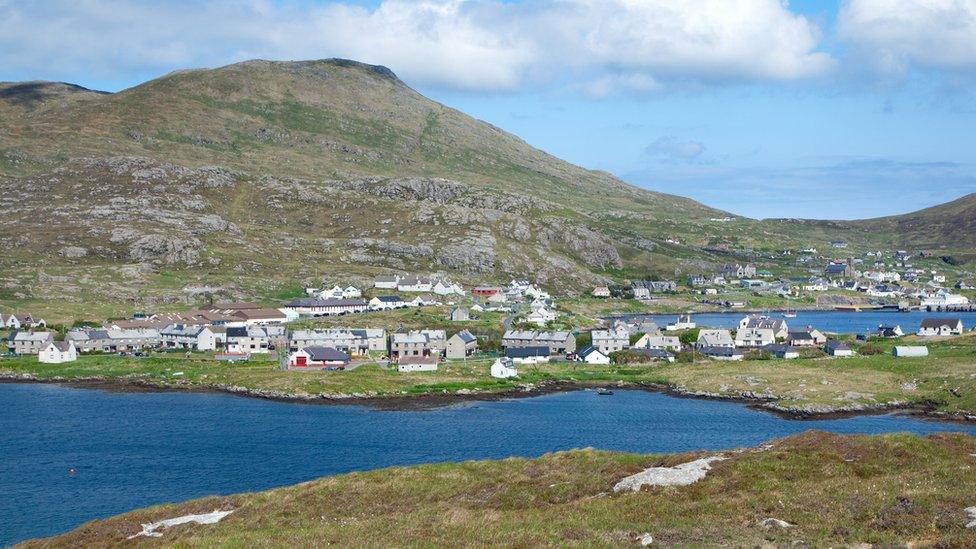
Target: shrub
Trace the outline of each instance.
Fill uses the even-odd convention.
[[[826,353],[822,349],[818,347],[798,347],[797,350],[800,358],[808,359],[825,357]]]
[[[882,352],[879,348],[871,343],[868,343],[861,346],[857,349],[857,352],[862,355],[876,355]]]
[[[676,362],[685,363],[690,363],[694,362],[695,354],[691,351],[681,351],[675,355],[676,357]]]
[[[679,339],[683,344],[688,345],[693,345],[697,342],[700,330],[698,328],[686,331],[679,335]]]
[[[744,360],[769,360],[772,358],[771,354],[767,351],[762,350],[758,349],[747,351],[744,355]]]

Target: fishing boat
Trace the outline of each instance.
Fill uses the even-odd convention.
[[[786,311],[782,313],[782,316],[786,318],[796,318],[797,314],[795,310],[787,309]]]
[[[613,391],[607,388],[598,388],[597,391],[596,391],[598,395],[613,395]]]

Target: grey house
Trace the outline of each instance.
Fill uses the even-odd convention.
[[[460,359],[469,357],[477,351],[477,338],[467,330],[463,330],[453,335],[447,342],[446,356],[450,359]]]

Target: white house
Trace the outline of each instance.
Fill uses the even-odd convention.
[[[610,364],[610,358],[599,349],[594,346],[587,346],[577,352],[577,360],[589,364],[599,364],[601,365]]]
[[[328,347],[314,346],[309,346],[293,352],[289,355],[289,368],[315,368],[343,370],[348,366],[350,359],[348,354],[340,350]]]
[[[505,357],[500,357],[494,361],[490,368],[490,375],[495,378],[504,379],[518,376],[518,372],[511,358]]]
[[[38,360],[42,363],[56,364],[70,362],[77,360],[78,354],[73,342],[69,341],[52,341],[38,353]]]
[[[216,348],[216,335],[208,326],[190,326],[179,324],[172,324],[160,331],[160,338],[163,347],[170,348],[196,350],[212,350]]]
[[[943,319],[935,318],[927,318],[922,320],[917,335],[925,337],[942,336],[961,335],[963,331],[963,325],[961,319],[955,318],[947,318]]]
[[[681,344],[680,339],[676,336],[667,336],[651,334],[645,334],[632,346],[636,349],[650,349],[667,350],[677,352],[681,350]]]
[[[921,299],[921,306],[931,308],[942,308],[956,306],[961,306],[969,304],[969,299],[964,296],[950,293],[944,291],[940,291],[931,296]]]
[[[551,299],[551,295],[549,293],[534,285],[530,285],[525,289],[523,293],[527,296],[537,300],[546,300]]]
[[[302,298],[293,300],[285,303],[285,307],[294,311],[301,315],[318,316],[324,316],[341,315],[366,311],[368,306],[366,301],[359,299],[316,299]]]
[[[702,329],[699,334],[696,344],[697,347],[702,348],[716,347],[721,348],[735,348],[735,343],[729,330],[717,329]]]
[[[331,289],[327,289],[320,292],[318,296],[322,299],[343,299],[343,289],[337,285],[334,285]]]
[[[628,330],[624,329],[617,329],[613,330],[593,330],[591,333],[592,346],[596,348],[606,356],[613,352],[621,351],[630,347],[629,340],[630,336]]]
[[[400,358],[397,364],[397,372],[403,372],[437,371],[437,356],[410,356]]]
[[[394,295],[387,295],[383,296],[377,296],[372,298],[368,303],[368,308],[371,310],[389,310],[402,308],[407,306],[407,304],[400,296]]]
[[[687,330],[696,328],[696,323],[689,314],[679,315],[679,316],[676,322],[667,324],[665,328],[669,331]]]
[[[793,330],[788,333],[787,340],[787,344],[797,347],[809,347],[822,345],[826,343],[827,339],[823,333],[816,329],[808,326],[804,329],[797,330]]]
[[[550,351],[549,347],[541,346],[529,346],[525,347],[509,347],[505,349],[506,358],[510,359],[516,364],[530,364],[547,363],[550,359]]]
[[[362,297],[362,293],[360,289],[359,289],[354,286],[349,286],[344,288],[342,292],[342,298],[347,299],[357,299]]]
[[[381,289],[396,289],[400,280],[400,277],[396,275],[381,275],[374,278],[374,288]]]
[[[842,342],[837,340],[829,340],[826,344],[824,350],[828,355],[836,357],[854,357],[854,351],[849,346]]]
[[[768,328],[743,328],[736,331],[735,345],[739,347],[761,347],[775,343],[776,339],[773,330]]]
[[[749,315],[740,320],[737,330],[756,329],[768,329],[772,330],[774,338],[786,338],[788,334],[788,326],[785,320],[771,318],[767,316],[757,315]]]
[[[432,281],[428,278],[409,276],[400,280],[397,285],[397,290],[403,292],[431,292],[433,287]]]
[[[556,316],[556,313],[547,307],[539,307],[536,308],[526,316],[526,321],[535,324],[539,326],[543,326],[550,321],[555,320]]]
[[[456,284],[443,280],[438,280],[433,286],[431,290],[434,294],[443,296],[452,295],[457,295],[461,296],[464,295],[464,291],[462,287]]]

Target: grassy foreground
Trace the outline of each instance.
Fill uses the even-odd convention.
[[[139,539],[141,544],[246,547],[342,545],[346,546],[637,546],[640,535],[651,534],[655,545],[748,546],[802,542],[815,546],[869,544],[959,547],[976,545],[976,528],[969,528],[966,508],[976,505],[976,439],[963,435],[931,435],[842,436],[812,431],[751,449],[724,453],[729,459],[715,463],[704,479],[684,487],[646,487],[635,493],[613,493],[612,488],[618,480],[649,467],[675,465],[710,454],[636,455],[587,450],[553,453],[534,460],[511,459],[386,469],[324,478],[286,488],[158,506],[90,523],[59,537],[24,543],[24,547],[113,547],[141,529],[140,524],[190,514],[234,509],[223,521],[213,525],[187,524],[164,530],[161,540]],[[773,517],[793,526],[763,528],[761,522]]]
[[[555,382],[601,384],[620,383],[671,387],[681,392],[738,398],[760,398],[784,410],[810,414],[875,409],[888,406],[913,407],[962,416],[976,416],[976,336],[969,335],[929,344],[931,356],[924,358],[894,358],[887,352],[892,343],[876,343],[883,354],[843,359],[758,360],[738,362],[701,361],[690,363],[597,366],[574,363],[556,363],[519,367],[520,377],[503,381],[489,377],[490,357],[444,363],[437,372],[404,373],[372,363],[344,372],[282,371],[271,361],[236,364],[219,363],[203,353],[188,359],[181,354],[164,354],[145,359],[98,355],[83,356],[76,362],[60,365],[39,364],[34,357],[0,359],[0,375],[31,375],[41,379],[65,380],[95,378],[203,388],[217,386],[300,396],[364,397],[516,391]]]

